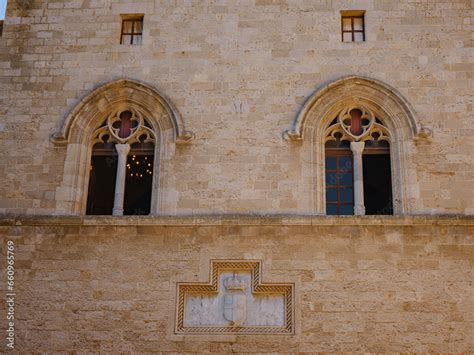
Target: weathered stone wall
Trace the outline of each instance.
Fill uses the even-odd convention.
[[[1,220],[0,232],[3,241],[11,240],[15,243],[16,263],[16,286],[17,348],[20,353],[74,351],[144,352],[148,351],[203,352],[294,352],[315,351],[426,352],[472,352],[474,232],[473,218],[425,217],[269,218],[125,218],[104,218],[14,218]],[[209,282],[209,262],[214,259],[260,260],[263,264],[263,282],[294,282],[295,335],[175,335],[174,329],[177,282]],[[1,280],[5,279],[5,242],[1,242]],[[2,280],[1,285],[3,295],[5,284]]]
[[[303,103],[318,88],[345,75],[360,75],[375,78],[395,88],[412,106],[420,125],[432,127],[434,134],[431,144],[414,145],[407,152],[408,214],[445,213],[474,214],[473,140],[470,128],[472,86],[470,1],[338,1],[334,0],[300,1],[281,0],[165,1],[54,1],[34,0],[28,9],[19,8],[17,1],[9,1],[3,36],[0,40],[0,162],[0,212],[43,214],[57,213],[57,190],[63,178],[66,147],[55,147],[48,138],[59,130],[67,115],[83,97],[102,84],[121,78],[130,78],[150,84],[171,100],[181,114],[187,128],[195,133],[196,138],[192,145],[177,147],[175,154],[162,163],[166,196],[161,213],[171,214],[224,212],[255,213],[314,213],[311,190],[314,184],[310,156],[311,145],[288,143],[281,138],[283,130],[289,129]],[[362,43],[341,43],[339,10],[366,9],[367,41]],[[120,46],[120,13],[144,13],[144,40],[141,46]]]

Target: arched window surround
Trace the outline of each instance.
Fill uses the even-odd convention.
[[[150,124],[156,136],[154,158],[153,185],[151,201],[151,214],[158,214],[164,198],[162,187],[166,178],[162,163],[173,156],[175,149],[175,144],[182,144],[192,142],[193,134],[185,130],[179,113],[166,98],[153,88],[138,81],[127,79],[120,79],[104,85],[94,90],[81,100],[69,114],[58,132],[52,136],[51,140],[56,146],[67,146],[62,183],[56,190],[56,214],[79,215],[85,214],[87,203],[87,196],[92,149],[95,130],[102,124],[111,111],[132,109],[140,113]]]
[[[391,134],[391,146],[390,152],[392,181],[393,203],[394,214],[409,214],[409,201],[417,187],[409,183],[416,180],[416,173],[411,158],[416,149],[415,141],[426,140],[431,137],[431,130],[420,125],[415,116],[414,111],[406,100],[397,91],[386,84],[374,79],[358,76],[348,76],[337,80],[316,91],[305,103],[289,130],[284,132],[284,138],[291,142],[302,142],[309,149],[312,183],[310,183],[312,212],[316,214],[326,214],[325,177],[325,131],[336,116],[344,109],[351,106],[363,106],[369,108],[385,125]]]

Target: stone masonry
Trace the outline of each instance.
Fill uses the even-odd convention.
[[[474,269],[474,144],[472,124],[473,63],[472,38],[472,1],[462,0],[9,0],[0,43],[0,293],[6,294],[7,242],[15,243],[16,353],[126,353],[169,352],[180,353],[425,352],[474,352]],[[325,216],[324,134],[332,120],[351,105],[362,105],[384,123],[390,135],[391,178],[395,216]],[[156,135],[151,208],[151,216],[85,216],[92,136],[114,104],[141,112]],[[365,10],[365,42],[341,42],[341,11]],[[143,44],[120,45],[122,15],[143,14]],[[7,330],[5,301],[0,303],[1,331]]]
[[[19,353],[45,352],[164,352],[187,353],[278,353],[354,351],[361,352],[472,352],[474,231],[472,218],[428,217],[367,217],[297,217],[247,218],[189,217],[165,218],[123,217],[13,218],[1,220],[0,233],[16,244],[17,349]],[[209,283],[210,259],[262,260],[264,283],[292,281],[295,289],[294,335],[174,334],[177,282]],[[6,254],[5,243],[1,243],[2,255]],[[2,271],[6,259],[1,257]]]
[[[284,213],[311,214],[319,212],[311,200],[321,191],[310,192],[314,185],[308,140],[298,143],[285,141],[281,134],[291,127],[303,105],[318,89],[344,76],[355,75],[376,79],[395,89],[410,105],[419,126],[432,129],[431,141],[412,145],[407,151],[407,214],[474,214],[473,142],[471,138],[472,52],[470,1],[338,1],[334,0],[144,1],[54,1],[36,0],[25,6],[12,0],[8,4],[3,36],[0,40],[1,158],[0,211],[5,213],[68,214],[57,202],[63,176],[67,147],[54,145],[49,138],[59,131],[67,116],[85,96],[101,85],[123,78],[133,79],[153,87],[172,103],[195,138],[191,144],[178,146],[162,164],[164,200],[157,214],[216,213]],[[366,10],[366,42],[341,43],[340,10]],[[121,14],[144,13],[144,37],[142,46],[120,46]]]

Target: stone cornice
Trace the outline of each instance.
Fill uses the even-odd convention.
[[[122,226],[126,227],[143,226],[224,226],[228,225],[249,226],[369,226],[410,226],[419,225],[430,226],[434,225],[441,226],[474,226],[474,216],[456,215],[422,215],[400,216],[321,216],[299,215],[194,215],[172,216],[45,216],[20,216],[6,215],[0,218],[0,226],[104,226]]]

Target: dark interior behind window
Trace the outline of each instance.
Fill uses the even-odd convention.
[[[367,215],[393,215],[393,209],[391,177],[390,154],[368,154],[363,156],[364,186],[364,197],[366,212]]]

